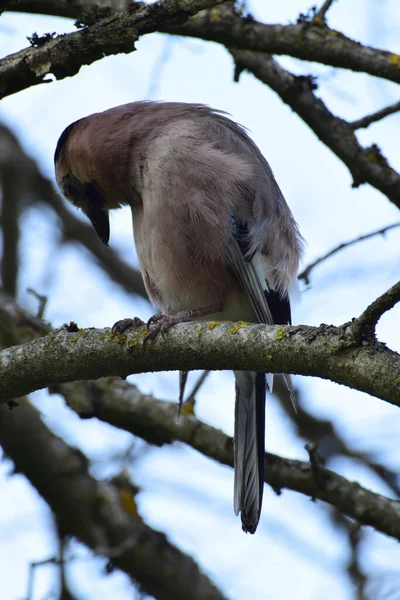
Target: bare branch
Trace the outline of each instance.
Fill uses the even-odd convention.
[[[213,459],[229,466],[233,464],[232,439],[192,416],[183,417],[176,422],[176,405],[140,393],[136,387],[118,379],[102,379],[91,383],[78,382],[54,386],[51,391],[63,394],[71,408],[83,418],[95,417],[139,436],[150,443],[158,445],[169,444],[178,439]],[[276,490],[288,488],[325,501],[364,524],[369,524],[384,533],[400,539],[399,503],[368,491],[327,470],[321,471],[322,489],[317,483],[309,464],[299,461],[287,460],[271,454],[266,454],[266,481]],[[0,294],[0,325],[8,324],[9,329],[16,329],[18,336],[25,335],[37,336],[37,322],[32,316],[30,324],[26,314],[13,302]],[[27,453],[35,465],[39,447],[34,440],[36,451],[26,453],[26,445],[32,437],[24,433],[25,447],[21,448],[19,441],[20,432],[9,429],[10,423],[0,423],[0,444],[2,440],[1,429],[2,424],[24,458]],[[42,422],[38,428],[35,412],[33,421],[28,412],[26,428],[34,428],[34,434],[44,426]],[[46,459],[53,449],[46,439]],[[62,477],[65,470],[61,469],[57,475]],[[10,414],[24,412],[19,408]],[[42,323],[42,331],[49,327]]]
[[[137,3],[123,13],[117,13],[79,31],[49,39],[38,38],[34,47],[23,50],[0,61],[0,98],[38,84],[49,82],[48,75],[53,74],[58,80],[75,75],[83,65],[88,65],[106,56],[121,53],[129,53],[135,50],[135,43],[141,35],[153,32],[169,23],[183,22],[201,10],[218,4],[226,0],[160,0],[151,4]]]
[[[274,396],[278,398],[280,405],[300,438],[307,440],[313,444],[317,443],[319,451],[327,463],[338,456],[344,456],[363,464],[380,478],[391,490],[395,496],[400,497],[400,478],[397,471],[376,461],[372,452],[353,449],[341,435],[338,429],[331,420],[318,417],[308,411],[302,398],[303,394],[302,388],[296,390],[296,397],[298,401],[298,412],[294,415],[291,405],[287,400],[287,387],[282,377],[277,377],[274,383]]]
[[[69,406],[83,418],[95,417],[116,427],[124,429],[152,444],[160,445],[169,444],[178,441],[185,443],[203,454],[225,465],[233,467],[233,440],[222,432],[210,426],[191,415],[184,416],[176,423],[176,405],[140,393],[135,386],[121,380],[108,378],[87,384],[80,382],[56,386],[51,391],[55,393],[61,393],[66,399]],[[274,454],[266,453],[265,481],[276,491],[286,488],[330,503],[341,511],[365,525],[371,525],[387,535],[400,539],[400,505],[397,501],[389,499],[369,491],[326,469],[321,470],[322,488],[317,482],[309,463],[282,458]]]
[[[220,369],[248,370],[276,373],[291,373],[321,377],[370,394],[396,405],[400,406],[400,386],[398,379],[400,356],[371,338],[367,343],[361,342],[354,328],[348,324],[338,327],[323,325],[319,327],[284,327],[222,322],[194,323],[176,325],[169,331],[165,340],[160,337],[144,346],[143,339],[147,331],[144,326],[132,327],[127,335],[112,336],[109,329],[89,329],[71,333],[64,328],[27,344],[3,350],[0,354],[0,402],[5,402],[19,396],[57,383],[83,379],[94,379],[108,375],[127,376],[134,373],[171,370]]]
[[[210,370],[204,370],[201,375],[200,375],[193,388],[189,395],[185,401],[185,403],[190,403],[194,401],[196,396],[196,395],[211,372]]]
[[[389,164],[376,145],[365,148],[361,146],[349,124],[331,113],[321,99],[314,94],[315,84],[311,77],[297,77],[280,66],[270,55],[229,48],[239,70],[248,69],[259,79],[271,87],[309,126],[323,143],[328,146],[349,169],[353,177],[353,187],[357,187],[363,183],[368,183],[386,195],[400,209],[400,175]]]
[[[177,18],[183,20],[203,9],[220,3],[224,0],[163,0],[133,12],[129,10],[122,14],[116,14],[95,24],[81,32],[68,34],[49,41],[39,48],[27,48],[0,61],[0,98],[49,80],[45,77],[51,73],[58,79],[76,74],[82,65],[90,64],[106,55],[132,52],[138,36],[155,31],[200,38],[229,46],[276,54],[283,54],[306,60],[366,73],[400,83],[400,55],[363,45],[326,26],[325,22],[300,23],[292,25],[274,25],[259,23],[253,19],[236,14],[230,4],[218,10],[204,11],[183,25],[176,24]],[[58,3],[53,4],[52,14],[61,14],[66,11],[63,1],[59,13],[57,8]],[[24,2],[24,9],[29,10],[29,2]],[[80,8],[76,7],[76,12],[79,17]],[[32,2],[33,11],[36,3]]]
[[[400,300],[400,282],[398,282],[382,295],[369,305],[359,318],[354,321],[351,326],[354,335],[356,339],[361,340],[369,339],[374,337],[376,325],[383,314],[394,307]],[[399,390],[400,388],[400,380],[398,380]]]
[[[346,242],[340,244],[308,265],[298,276],[298,280],[304,280],[307,285],[311,282],[309,278],[311,272],[315,267],[341,250],[362,241],[369,239],[378,235],[383,235],[390,230],[396,228],[400,226],[400,222],[397,222],[374,231],[367,234],[364,234]]]
[[[251,18],[243,17],[236,13],[231,2],[212,11],[204,11],[183,25],[167,25],[161,30],[167,33],[198,38],[219,43],[229,47],[277,55],[286,55],[305,60],[365,73],[400,83],[400,56],[390,52],[363,45],[347,37],[340,32],[329,28],[324,21],[320,22],[311,20],[309,22],[286,25],[261,23]]]
[[[57,16],[75,19],[90,9],[95,5],[101,9],[109,7],[115,12],[122,12],[135,3],[131,0],[20,0],[13,6],[11,6],[7,9],[14,11]]]
[[[136,580],[144,591],[160,600],[174,600],[181,597],[190,600],[223,600],[224,596],[200,570],[192,558],[182,552],[170,543],[165,535],[152,529],[145,524],[138,513],[134,502],[124,502],[127,490],[122,490],[111,482],[95,480],[90,474],[86,457],[79,451],[70,447],[60,438],[51,433],[40,418],[40,413],[23,397],[17,408],[12,411],[0,406],[0,442],[5,452],[13,461],[17,471],[24,474],[53,510],[63,531],[75,536],[96,553],[112,558],[112,564],[126,572]]]
[[[367,128],[371,124],[380,120],[390,115],[400,111],[400,101],[397,102],[373,113],[355,121],[349,123],[349,125],[353,131],[362,128]]]
[[[313,19],[315,21],[316,19],[320,19],[324,21],[326,21],[326,14],[327,12],[330,8],[335,0],[325,0],[325,1],[321,7],[316,13]]]

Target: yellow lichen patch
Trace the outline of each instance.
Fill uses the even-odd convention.
[[[192,401],[193,402],[188,402],[183,404],[181,410],[181,415],[194,415],[195,413],[194,407],[195,403]]]
[[[270,354],[267,355],[267,360],[272,360],[272,355]]]
[[[201,328],[199,328],[198,327],[197,332],[199,336],[203,333],[202,332]]]
[[[81,334],[79,334],[75,336],[69,340],[72,343],[76,342],[81,336]]]
[[[287,328],[288,327],[282,327],[277,330],[275,337],[276,340],[282,340],[282,339]]]
[[[394,65],[399,68],[400,68],[400,55],[396,54],[391,54],[390,59],[390,63]]]
[[[218,20],[220,20],[221,17],[217,8],[213,7],[210,12],[213,19]]]
[[[129,349],[130,348],[135,346],[140,342],[136,339],[132,339],[128,344]]]
[[[400,375],[397,379],[397,383],[399,383],[400,385]]]
[[[145,331],[140,332],[140,337],[144,338],[145,337],[148,335],[149,331],[147,328],[145,329],[143,330]]]
[[[324,22],[323,18],[322,18],[318,16],[313,19],[313,24],[314,24],[318,26],[324,24]]]
[[[121,504],[124,510],[128,515],[133,516],[137,515],[137,505],[134,498],[132,494],[129,490],[125,489],[121,489],[119,492]]]
[[[105,335],[104,334],[100,334],[99,337],[101,341],[104,341],[105,339]]]
[[[221,321],[214,321],[207,324],[207,329],[211,330],[222,323]]]
[[[245,328],[247,327],[247,323],[243,321],[238,321],[237,324],[230,328],[230,331],[232,334],[236,334],[241,328]]]

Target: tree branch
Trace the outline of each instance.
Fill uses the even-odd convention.
[[[38,38],[36,46],[8,56],[0,61],[0,98],[38,84],[51,81],[45,77],[52,73],[57,80],[77,74],[83,65],[88,65],[106,56],[121,53],[129,53],[135,50],[135,43],[141,35],[156,31],[167,24],[185,21],[200,10],[214,6],[226,0],[160,0],[152,4],[137,3],[123,13],[117,13],[79,31],[45,40]]]
[[[56,16],[77,19],[83,13],[91,9],[95,5],[101,9],[109,7],[115,12],[122,12],[134,3],[132,0],[18,0],[15,6],[11,6],[7,9],[10,11],[31,13]]]
[[[134,373],[168,370],[221,369],[250,370],[275,373],[283,372],[322,377],[368,393],[400,407],[400,356],[373,339],[362,343],[349,323],[339,327],[323,325],[319,327],[281,327],[239,323],[202,322],[177,325],[169,331],[165,340],[160,337],[144,345],[145,327],[133,327],[126,336],[112,336],[109,329],[89,329],[71,333],[64,328],[27,344],[3,350],[0,354],[0,402],[5,402],[22,395],[57,383],[83,379],[94,379],[108,375],[127,376]]]
[[[285,25],[275,24],[266,24],[256,21],[252,17],[240,16],[230,2],[212,11],[204,11],[185,24],[171,25],[167,24],[163,29],[164,33],[193,37],[216,42],[229,47],[277,55],[287,55],[300,59],[365,73],[400,83],[400,56],[390,52],[363,45],[328,27],[323,20],[314,22],[310,16],[310,22]]]
[[[312,270],[318,265],[338,252],[343,249],[350,246],[362,241],[369,239],[378,235],[383,235],[390,230],[396,228],[400,226],[400,222],[397,222],[390,225],[360,236],[346,242],[340,244],[308,265],[298,276],[298,280],[304,280],[307,285],[309,285],[310,281],[309,277]]]
[[[222,432],[210,426],[191,415],[185,416],[176,421],[177,406],[169,402],[158,400],[149,395],[143,395],[133,386],[121,380],[110,378],[88,383],[78,382],[54,386],[50,392],[60,393],[64,396],[69,406],[83,418],[95,417],[116,427],[128,431],[152,444],[160,446],[178,441],[182,442],[224,465],[233,466],[233,440]],[[367,490],[326,469],[321,470],[322,487],[317,481],[309,463],[282,458],[266,452],[265,481],[276,491],[287,488],[331,504],[344,513],[365,525],[370,525],[385,534],[400,539],[400,503]]]
[[[390,115],[400,111],[400,101],[397,102],[373,113],[355,121],[349,123],[349,125],[353,131],[362,128],[367,128],[371,124],[380,120]]]
[[[236,67],[239,72],[246,69],[253,73],[257,78],[271,87],[309,126],[323,143],[330,148],[349,169],[353,178],[353,187],[357,187],[363,183],[368,183],[386,195],[400,209],[400,175],[389,164],[376,145],[366,148],[361,146],[349,124],[344,120],[335,116],[330,112],[321,99],[314,94],[315,85],[311,77],[298,77],[283,68],[270,56],[245,50],[238,50],[234,48],[228,48],[236,63]]]
[[[353,322],[351,326],[355,337],[360,340],[370,339],[374,337],[376,325],[383,314],[394,307],[400,300],[400,281],[368,306],[358,319]],[[398,380],[400,388],[400,376]]]
[[[274,54],[292,56],[297,58],[369,74],[400,83],[400,56],[390,52],[363,45],[328,27],[323,18],[289,25],[267,24],[258,22],[250,16],[242,16],[234,11],[231,2],[217,10],[203,12],[183,25],[174,24],[169,22],[159,26],[158,30],[177,35],[195,37],[229,46]],[[20,0],[13,9],[28,12],[35,12],[77,18],[82,10],[87,7],[87,0],[76,0],[72,2],[53,0]],[[116,12],[124,7],[124,0],[103,0],[95,3],[101,6],[110,5]]]
[[[25,398],[18,400],[19,406],[12,411],[0,406],[0,442],[5,452],[13,461],[17,471],[24,474],[53,510],[63,530],[76,537],[96,553],[110,558],[114,565],[133,577],[144,591],[160,600],[174,600],[181,597],[190,600],[223,600],[224,596],[200,570],[192,558],[182,552],[170,543],[165,535],[148,527],[137,513],[134,500],[127,501],[128,489],[122,489],[111,482],[95,480],[89,473],[87,459],[80,451],[70,447],[60,438],[51,433],[41,419],[39,413]]]
[[[326,14],[331,7],[332,5],[335,0],[325,0],[325,1],[321,7],[316,13],[313,19],[315,22],[315,19],[320,19],[324,21],[326,21]]]
[[[171,444],[176,440],[187,444],[211,458],[232,467],[232,438],[198,420],[193,416],[183,417],[176,423],[177,407],[173,403],[161,401],[140,393],[134,386],[118,379],[102,379],[90,383],[76,382],[52,387],[51,392],[63,394],[69,406],[83,418],[96,417],[114,426],[122,428],[155,445]],[[308,463],[284,459],[271,454],[266,454],[266,481],[276,490],[288,488],[325,501],[364,524],[369,524],[382,532],[400,539],[399,504],[362,488],[329,471],[322,470],[322,487],[318,484]],[[14,331],[14,339],[38,336],[48,330],[48,325],[39,322],[27,314],[12,300],[0,292],[0,345],[2,328],[6,325],[8,331]],[[11,439],[18,445],[20,434],[3,423]],[[31,421],[28,413],[27,420],[36,431],[44,427],[42,422],[39,427],[35,421]],[[52,446],[46,442],[47,451],[52,452]],[[26,448],[20,451],[23,455],[27,455]],[[36,451],[28,456],[38,456]],[[22,439],[30,440],[25,435]],[[12,413],[22,412],[18,409]]]

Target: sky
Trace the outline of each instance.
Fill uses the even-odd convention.
[[[158,35],[144,36],[133,54],[110,57],[82,69],[76,77],[32,88],[4,99],[0,105],[0,120],[9,125],[45,174],[53,178],[53,154],[59,136],[66,126],[82,116],[131,101],[146,99],[204,103],[231,113],[233,119],[245,125],[271,165],[307,243],[304,266],[339,243],[399,220],[399,210],[377,191],[365,185],[353,190],[347,169],[278,97],[249,74],[242,73],[239,84],[233,82],[233,65],[229,54],[219,45]],[[173,543],[192,555],[231,600],[282,600],[295,595],[297,600],[328,598],[347,600],[356,597],[343,570],[349,556],[343,532],[334,525],[326,505],[315,506],[308,498],[287,490],[279,497],[266,485],[263,512],[257,534],[245,536],[232,508],[233,472],[180,444],[167,448],[149,448],[138,442],[135,461],[125,465],[143,490],[138,497],[139,511],[149,525],[165,532]],[[35,312],[35,300],[24,291],[28,286],[49,297],[45,318],[56,327],[73,319],[83,327],[105,327],[126,316],[150,317],[151,305],[121,291],[78,249],[68,245],[58,250],[55,220],[33,208],[25,217],[22,232],[20,304]],[[302,287],[302,302],[294,311],[294,322],[315,325],[323,323],[340,324],[360,314],[369,303],[400,279],[399,247],[400,229],[343,251],[314,270],[309,290]],[[26,593],[30,562],[53,556],[55,547],[50,511],[21,475],[8,476],[11,464],[0,462],[0,575],[2,600],[22,599]],[[331,419],[354,450],[373,449],[378,457],[398,470],[400,461],[395,442],[400,431],[400,419],[395,408],[365,394],[316,378],[295,377],[307,409],[320,418]],[[93,461],[93,474],[106,477],[121,468],[121,456],[132,443],[132,436],[96,421],[82,421],[64,406],[62,399],[42,391],[32,396],[48,425],[68,442],[81,448]],[[398,100],[394,83],[280,56],[279,62],[293,72],[318,75],[319,93],[333,113],[351,121]],[[400,52],[398,29],[400,6],[396,0],[355,0],[350,3],[340,0],[329,11],[329,25],[364,43]],[[124,574],[102,575],[103,559],[94,560],[83,547],[74,542],[70,552],[76,557],[66,569],[79,599],[132,598],[131,585]],[[232,436],[234,387],[231,373],[212,373],[199,394],[196,416]],[[0,51],[3,56],[27,46],[26,35],[54,31],[61,33],[75,30],[71,20],[7,13],[0,19]],[[400,589],[396,573],[400,552],[397,542],[367,529],[363,533],[362,564],[376,586],[382,575],[385,587]],[[277,402],[271,396],[267,400],[266,450],[286,457],[307,460],[307,454]],[[400,150],[396,130],[400,125],[400,115],[394,115],[357,134],[362,144],[378,143],[394,168],[400,170]],[[253,0],[249,5],[256,19],[287,24],[309,8],[304,0],[269,3]],[[126,260],[137,267],[128,208],[111,216],[111,244]],[[177,373],[141,374],[130,378],[144,392],[173,401],[177,399]],[[374,491],[388,495],[390,491],[366,469],[348,460],[338,459],[329,467]],[[399,351],[398,327],[400,307],[383,316],[378,328],[379,338]],[[33,600],[48,598],[58,584],[53,566],[37,569]]]

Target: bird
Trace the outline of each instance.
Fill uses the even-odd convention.
[[[298,268],[303,248],[303,238],[267,161],[244,127],[230,119],[227,113],[201,104],[170,102],[136,101],[86,116],[69,125],[60,136],[54,155],[56,181],[63,195],[89,218],[101,242],[108,245],[110,236],[109,211],[125,206],[131,206],[135,247],[144,284],[155,313],[148,323],[151,338],[166,331],[174,324],[195,319],[243,321],[267,324],[291,324],[290,296],[295,293]],[[265,449],[265,405],[267,387],[272,391],[272,375],[247,371],[234,371],[235,381],[234,468],[234,512],[241,517],[243,532],[254,533],[260,520],[264,483]],[[113,333],[128,328],[136,320],[124,319],[114,324]],[[294,393],[291,377],[287,373],[286,382],[293,403]],[[180,396],[182,397],[187,373],[181,372]]]

